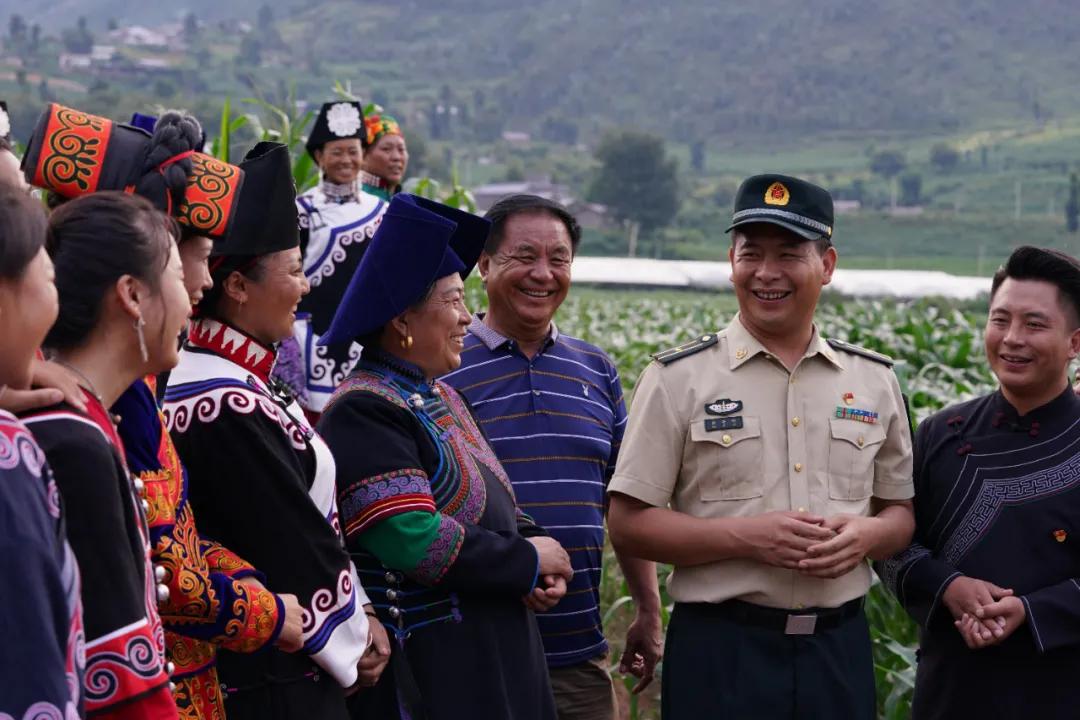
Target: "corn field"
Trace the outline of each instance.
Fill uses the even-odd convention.
[[[824,336],[842,339],[893,356],[901,386],[910,399],[913,418],[918,421],[945,405],[985,393],[994,386],[982,352],[982,316],[945,304],[930,302],[825,302],[819,310],[817,320]],[[589,291],[570,295],[555,318],[561,330],[605,348],[619,368],[627,398],[632,401],[632,386],[654,352],[684,342],[696,335],[724,327],[734,314],[731,296],[688,294],[684,297],[662,294]],[[866,610],[872,633],[880,717],[889,720],[908,718],[915,673],[916,628],[892,597],[876,584],[869,596]],[[632,688],[635,679],[618,676],[616,669],[625,631],[633,616],[633,605],[610,546],[605,554],[602,599],[604,628],[612,648],[609,660],[617,685]],[[640,696],[632,697],[618,688],[623,718],[633,720],[659,717],[659,679]],[[659,567],[665,628],[672,603],[664,588],[669,567]],[[469,283],[471,308],[483,308],[484,298],[478,283]]]

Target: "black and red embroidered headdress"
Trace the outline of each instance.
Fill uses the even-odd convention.
[[[238,200],[245,174],[241,168],[196,151],[201,142],[202,129],[182,131],[177,129],[182,123],[164,115],[153,132],[51,103],[40,117],[22,161],[23,172],[29,183],[69,199],[103,190],[120,190],[143,195],[197,233],[216,239],[225,238],[239,211]],[[184,172],[179,175],[174,170],[178,167]]]

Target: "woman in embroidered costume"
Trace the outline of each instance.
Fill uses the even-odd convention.
[[[358,367],[335,394],[318,425],[337,460],[337,491],[348,544],[381,620],[397,638],[390,669],[375,688],[352,699],[353,718],[553,720],[555,710],[539,633],[531,611],[551,608],[565,592],[572,571],[566,552],[518,509],[508,479],[461,394],[434,378],[457,367],[470,316],[463,303],[463,278],[475,265],[487,236],[488,223],[479,217],[406,194],[395,196],[356,273],[324,342],[339,343],[359,339],[365,348]]]
[[[24,414],[24,420],[44,450],[67,508],[67,529],[82,573],[86,644],[85,704],[88,715],[119,718],[177,718],[177,711],[170,694],[161,622],[156,608],[158,592],[150,559],[149,533],[142,505],[126,463],[123,446],[107,408],[137,378],[176,363],[176,339],[189,313],[178,256],[166,219],[146,199],[114,192],[104,192],[74,200],[55,211],[50,219],[48,249],[54,263],[60,303],[60,316],[46,337],[45,347],[81,378],[86,412],[65,404]]]
[[[0,615],[0,637],[5,638],[5,651],[0,660],[0,718],[49,717],[71,719],[81,717],[84,637],[78,566],[65,536],[61,499],[42,451],[24,425],[8,412],[0,410],[0,586],[10,589]],[[7,388],[28,388],[35,351],[57,315],[58,305],[52,267],[44,248],[46,219],[42,208],[21,189],[0,184],[0,332],[6,340],[0,358],[0,400]]]
[[[369,108],[377,111],[369,113],[365,119],[365,129],[363,187],[364,191],[388,201],[397,193],[401,191],[402,183],[407,170],[409,156],[405,139],[400,125],[396,119],[374,108]]]
[[[296,594],[303,609],[302,648],[293,655],[274,649],[252,655],[219,652],[218,669],[230,718],[346,718],[345,691],[358,683],[358,665],[378,664],[373,652],[363,658],[369,646],[369,626],[363,605],[368,604],[340,535],[334,491],[334,464],[328,448],[309,426],[299,406],[270,377],[275,359],[275,345],[290,334],[296,308],[307,287],[300,263],[295,198],[286,146],[260,142],[244,161],[244,191],[262,199],[262,212],[235,223],[232,232],[210,258],[214,287],[204,295],[166,392],[164,412],[175,446],[189,474],[191,504],[198,516],[201,531],[256,564],[275,590]],[[373,634],[381,646],[387,641],[378,628]]]
[[[360,103],[340,101],[322,105],[305,147],[320,169],[320,184],[295,198],[300,222],[304,273],[311,290],[301,301],[294,329],[294,338],[282,343],[274,376],[286,383],[310,417],[317,418],[334,389],[355,365],[360,353],[358,345],[333,348],[316,346],[317,340],[328,328],[343,293],[358,263],[362,249],[374,233],[386,208],[385,200],[361,190],[359,180],[364,153],[365,125]]]
[[[225,718],[224,705],[214,665],[217,644],[239,652],[252,652],[273,641],[292,650],[299,647],[301,609],[292,595],[274,596],[261,585],[262,576],[255,569],[219,544],[200,538],[187,498],[186,474],[177,457],[155,401],[155,376],[151,374],[128,387],[111,407],[128,462],[146,510],[160,613],[166,630],[167,667],[174,679],[173,697],[182,718]],[[192,202],[184,196],[189,186],[198,188],[208,168],[192,151],[203,144],[201,127],[193,117],[171,111],[159,118],[136,115],[132,127],[113,125],[103,118],[84,116],[115,133],[119,141],[104,143],[110,151],[99,157],[83,145],[77,163],[110,168],[99,179],[96,190],[125,187],[131,174],[141,174],[133,185],[138,193],[156,199],[158,208],[180,214],[184,225],[170,224],[171,235],[180,237],[179,250],[188,297],[198,298],[210,283],[206,262],[213,242],[202,233],[214,232],[214,212],[190,213]],[[40,163],[44,148],[51,147],[62,122],[41,122],[31,141],[31,159]],[[50,185],[46,189],[72,197],[89,191],[89,187]],[[237,200],[229,206],[235,216],[253,203]],[[59,120],[60,106],[51,106],[44,117]],[[47,176],[28,163],[30,175],[44,180]],[[243,170],[229,165],[236,176]]]
[[[263,586],[263,574],[219,543],[200,536],[188,498],[187,476],[175,450],[155,400],[157,377],[150,375],[130,386],[110,409],[119,419],[118,429],[126,451],[130,469],[134,472],[148,504],[147,519],[150,528],[155,574],[164,587],[159,608],[166,630],[167,656],[174,665],[174,698],[182,719],[225,718],[225,708],[215,665],[217,646],[236,652],[253,652],[274,643],[286,650],[299,649],[301,610],[294,595],[275,596]],[[186,291],[193,306],[212,285],[208,269],[212,240],[185,223],[178,243]],[[166,149],[164,154],[171,158],[201,144],[201,128],[194,118],[169,111],[159,119],[142,116],[154,133],[154,147]],[[192,171],[190,159],[172,164],[166,182],[184,188]]]

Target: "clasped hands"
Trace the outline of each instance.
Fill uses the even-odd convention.
[[[573,578],[573,571],[569,557],[564,548],[552,538],[545,535],[527,538],[537,551],[540,581],[532,591],[523,597],[524,604],[535,612],[543,612],[551,609],[566,595],[567,583]]]
[[[1026,608],[1021,599],[1015,596],[1012,589],[1002,588],[990,582],[964,576],[960,576],[951,581],[941,599],[953,616],[955,626],[970,649],[979,649],[999,644],[1009,637],[1015,630],[1026,622]]]
[[[874,517],[841,514],[829,517],[798,511],[778,511],[747,518],[736,532],[748,548],[750,557],[765,564],[797,571],[807,576],[823,578],[837,578],[853,570],[870,554],[881,538],[881,520]]]

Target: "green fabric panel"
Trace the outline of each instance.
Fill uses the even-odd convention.
[[[421,511],[412,511],[392,516],[378,522],[358,536],[360,543],[373,554],[387,567],[409,573],[415,570],[420,563],[427,556],[429,548],[437,536],[440,525],[440,515]]]

